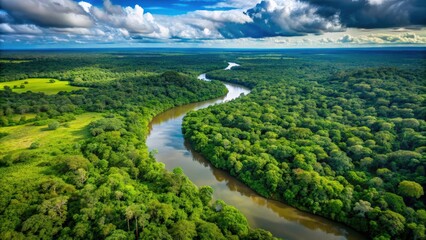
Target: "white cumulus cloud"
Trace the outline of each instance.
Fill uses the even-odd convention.
[[[104,8],[91,7],[90,11],[96,19],[98,21],[105,25],[110,26],[121,29],[125,29],[129,33],[143,35],[147,37],[160,38],[169,38],[169,30],[157,22],[156,22],[154,17],[149,13],[145,13],[143,8],[137,4],[133,7],[128,6],[124,8],[118,5],[112,5],[110,1],[106,0],[104,3]]]
[[[93,23],[89,15],[84,11],[82,7],[72,0],[42,0],[44,1],[36,0],[1,0],[1,7],[11,15],[12,17],[21,21],[25,21],[44,27],[91,27]]]

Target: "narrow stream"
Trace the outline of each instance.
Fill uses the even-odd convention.
[[[226,102],[245,94],[250,94],[250,90],[239,85],[224,83],[228,90],[228,94],[224,97],[197,103],[189,104],[173,108],[156,116],[150,123],[150,133],[147,139],[147,145],[150,150],[158,149],[156,159],[166,165],[166,169],[171,170],[177,167],[181,167],[186,175],[198,186],[209,185],[214,189],[214,199],[222,199],[227,203],[236,207],[246,216],[251,226],[265,229],[271,232],[276,236],[289,240],[310,239],[322,240],[331,239],[347,239],[352,240],[365,239],[365,237],[352,229],[343,225],[312,214],[306,213],[279,202],[263,198],[238,180],[222,170],[216,168],[191,148],[189,143],[185,141],[182,131],[182,120],[187,112]],[[201,74],[198,79],[209,81],[205,74]],[[237,65],[230,63],[227,70]]]

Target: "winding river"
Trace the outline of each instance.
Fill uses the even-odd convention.
[[[352,229],[343,225],[312,214],[303,212],[280,202],[266,199],[256,193],[238,180],[222,170],[216,168],[191,148],[189,143],[185,141],[182,131],[182,120],[187,112],[226,102],[251,92],[249,89],[236,84],[224,83],[229,92],[226,96],[211,100],[179,106],[157,115],[150,123],[150,133],[147,139],[147,144],[150,150],[158,149],[156,159],[166,165],[166,169],[171,170],[177,167],[181,167],[186,175],[198,186],[209,185],[214,189],[214,199],[221,199],[239,209],[247,218],[252,227],[259,227],[268,230],[276,236],[290,240],[309,239],[323,240],[330,239],[347,239],[352,240],[365,239],[365,237]],[[198,79],[209,81],[205,74],[201,74]],[[228,70],[237,65],[229,62]]]

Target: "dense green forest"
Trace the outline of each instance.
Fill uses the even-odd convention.
[[[355,50],[346,52],[320,52],[313,51],[309,54],[283,53],[255,53],[234,59],[242,66],[230,71],[212,71],[207,74],[209,78],[238,83],[253,88],[251,94],[228,103],[189,113],[185,118],[183,127],[185,136],[195,148],[217,167],[228,171],[263,196],[282,201],[303,210],[344,223],[376,239],[425,239],[426,212],[424,191],[426,184],[426,62],[424,52],[380,52]]]
[[[220,68],[226,65],[221,55],[161,54],[135,53],[119,54],[59,52],[9,52],[2,55],[0,81],[8,81],[31,78],[52,78],[71,81],[72,85],[85,86],[85,89],[49,95],[42,93],[25,92],[18,94],[8,87],[0,90],[0,181],[0,239],[274,239],[268,231],[250,228],[245,217],[235,208],[219,200],[212,202],[212,188],[208,186],[197,188],[178,167],[172,172],[166,171],[163,164],[156,162],[154,154],[149,152],[145,144],[149,121],[157,114],[171,107],[221,96],[226,93],[226,88],[218,81],[206,82],[197,80],[194,76],[202,71]],[[33,135],[42,136],[35,140]]]
[[[178,167],[172,172],[166,171],[163,164],[155,161],[155,152],[149,152],[145,144],[149,122],[157,114],[171,107],[224,95],[227,89],[218,81],[206,82],[195,80],[198,74],[206,71],[209,78],[237,83],[253,88],[250,94],[230,102],[190,113],[184,120],[184,134],[193,146],[216,166],[226,170],[265,197],[279,200],[296,207],[346,224],[377,239],[425,239],[426,216],[424,190],[426,185],[426,62],[424,51],[323,50],[279,51],[197,52],[154,53],[129,51],[79,53],[74,51],[3,52],[0,63],[0,82],[6,82],[29,79],[25,89],[31,89],[34,78],[69,81],[72,86],[56,94],[26,91],[5,87],[0,94],[0,239],[50,238],[59,239],[243,239],[273,239],[268,231],[250,228],[245,217],[235,208],[220,200],[212,201],[212,187],[196,187]],[[234,61],[242,65],[229,71],[223,71],[227,61]]]

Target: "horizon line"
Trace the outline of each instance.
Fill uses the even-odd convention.
[[[358,46],[354,47],[350,46],[342,47],[305,47],[283,48],[260,48],[244,48],[226,47],[222,48],[218,47],[159,47],[77,47],[55,48],[14,48],[6,49],[0,48],[0,56],[2,51],[44,51],[67,50],[118,50],[122,49],[143,50],[152,50],[157,49],[172,50],[170,49],[179,50],[241,50],[245,51],[250,50],[314,50],[340,50],[373,49],[426,49],[426,45],[420,46],[366,46],[362,47]]]

